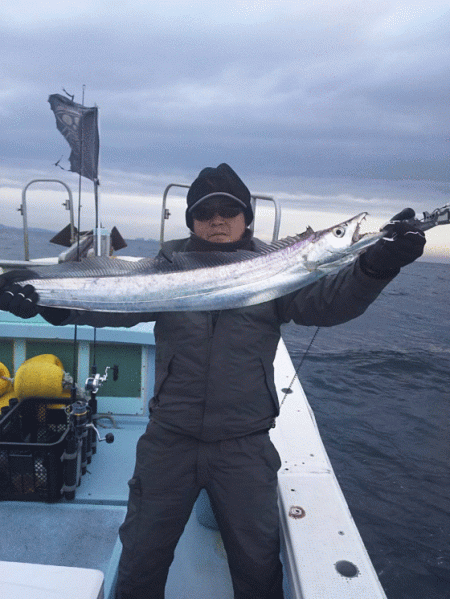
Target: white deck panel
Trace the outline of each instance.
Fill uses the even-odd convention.
[[[103,575],[100,571],[87,569],[0,561],[0,598],[6,599],[103,599]]]
[[[301,385],[296,380],[281,409],[281,413],[276,426],[271,432],[271,437],[280,454],[282,465],[279,474],[279,498],[285,548],[285,570],[289,580],[293,597],[305,599],[387,599],[384,593],[337,481],[320,437],[316,423]],[[295,372],[284,344],[280,342],[275,363],[275,379],[280,401],[284,395],[281,389],[289,386]],[[356,576],[350,577],[338,573],[335,566],[340,561],[349,562],[358,568]]]

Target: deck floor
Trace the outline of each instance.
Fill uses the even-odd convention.
[[[106,573],[117,538],[117,530],[123,520],[125,513],[125,507],[109,506],[54,504],[23,502],[4,502],[1,507],[2,519],[2,528],[0,538],[0,560],[50,565],[61,565],[71,567],[94,568]]]
[[[6,501],[2,503],[2,530],[0,536],[0,560],[62,566],[82,567],[101,570],[105,576],[105,599],[112,599],[114,586],[121,546],[117,531],[125,516],[128,493],[127,481],[131,478],[134,466],[136,442],[144,430],[148,420],[140,417],[116,417],[117,428],[99,428],[102,435],[112,431],[115,437],[114,444],[100,443],[86,474],[83,476],[74,501],[63,500],[54,504]],[[232,599],[233,595],[227,560],[219,532],[206,528],[199,523],[194,510],[178,545],[167,583],[166,599],[210,599],[215,596],[224,599]]]

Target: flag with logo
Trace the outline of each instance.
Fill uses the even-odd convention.
[[[59,94],[53,94],[48,97],[51,108],[55,115],[57,128],[65,138],[71,147],[71,153],[69,158],[70,170],[98,183],[99,134],[98,129],[98,107],[86,107],[76,103],[72,100]]]

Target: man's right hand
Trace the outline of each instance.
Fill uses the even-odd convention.
[[[37,302],[39,297],[33,286],[29,284],[21,285],[18,283],[9,283],[6,279],[0,289],[0,310],[8,311],[17,316],[26,319],[36,316],[38,312]],[[0,285],[3,283],[0,280]]]

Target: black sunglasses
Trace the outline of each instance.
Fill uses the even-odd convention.
[[[193,210],[192,215],[194,219],[202,222],[207,221],[213,218],[217,214],[223,218],[234,218],[244,211],[240,205],[234,204],[201,205]]]

